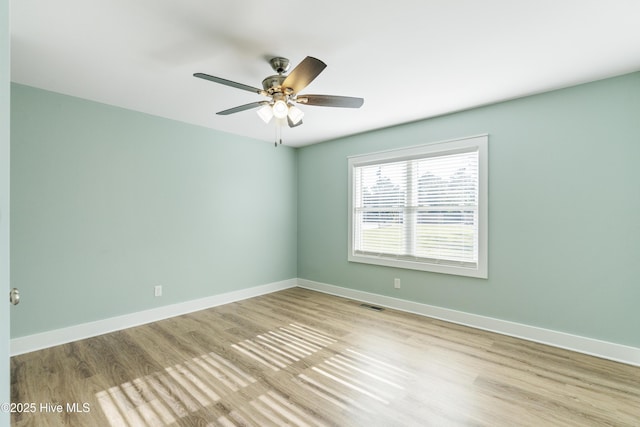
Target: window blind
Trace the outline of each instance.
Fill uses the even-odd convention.
[[[424,156],[386,162],[378,162],[355,166],[353,172],[354,187],[353,192],[353,249],[355,254],[412,261],[476,268],[478,263],[479,151],[473,147],[472,150],[430,154]]]

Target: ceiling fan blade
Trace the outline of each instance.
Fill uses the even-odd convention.
[[[328,95],[297,95],[296,102],[307,105],[349,108],[360,108],[364,102],[364,98]]]
[[[258,88],[221,78],[202,73],[195,73],[194,76],[200,78],[211,81],[228,86],[248,91],[255,93],[262,94],[263,90]]]
[[[215,114],[220,115],[227,115],[247,110],[251,109],[256,108],[269,103],[268,101],[258,101],[260,102],[255,102],[239,106],[218,112]]]
[[[304,60],[293,69],[285,79],[282,84],[283,89],[290,88],[295,93],[303,89],[315,79],[326,67],[325,63],[313,57],[307,56]]]

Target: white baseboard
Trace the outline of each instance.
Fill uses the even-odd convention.
[[[10,343],[10,354],[13,356],[107,333],[201,310],[270,293],[298,286],[296,278],[253,287],[180,303],[160,307],[125,315],[100,320],[12,339]]]
[[[304,288],[360,301],[438,319],[493,332],[574,351],[635,366],[640,366],[640,348],[623,345],[532,326],[454,310],[361,291],[303,279],[298,279],[298,286]]]

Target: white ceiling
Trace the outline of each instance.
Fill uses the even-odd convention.
[[[302,92],[363,97],[366,101],[361,109],[348,109],[304,106],[304,126],[283,130],[284,143],[297,147],[363,131],[417,120],[490,103],[640,70],[640,0],[437,0],[351,1],[250,0],[236,1],[185,0],[11,0],[11,73],[15,82],[271,142],[275,136],[274,125],[265,125],[252,110],[219,117],[215,112],[262,99],[259,95],[192,77],[194,72],[202,72],[260,88],[264,77],[274,73],[266,60],[274,55],[288,57],[293,67],[309,54],[324,61],[328,68]]]

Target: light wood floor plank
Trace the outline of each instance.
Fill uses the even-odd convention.
[[[360,302],[295,288],[15,357],[11,361],[13,402],[35,403],[35,413],[12,413],[12,426],[44,426],[314,426],[640,426],[640,368],[634,367],[454,324],[388,309],[379,312],[361,307]],[[44,410],[57,404],[64,406],[60,414]]]

